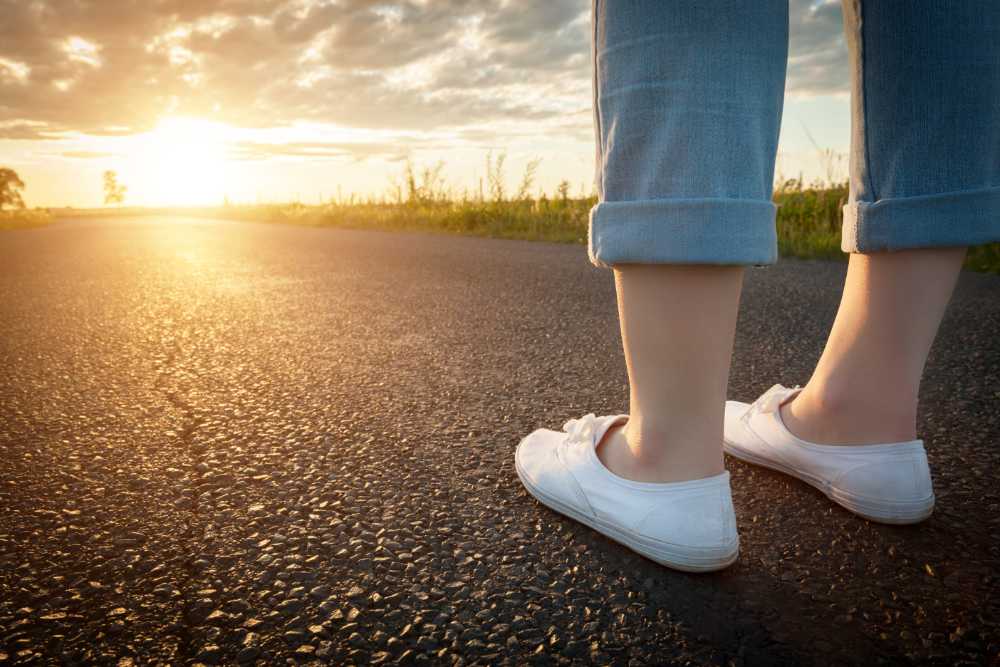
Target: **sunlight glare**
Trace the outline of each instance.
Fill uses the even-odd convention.
[[[226,193],[226,177],[228,169],[228,126],[195,118],[166,118],[151,132],[146,135],[143,147],[143,181],[150,184],[150,198],[162,204],[179,205],[218,204]]]

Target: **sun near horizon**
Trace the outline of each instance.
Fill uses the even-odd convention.
[[[408,160],[418,168],[443,163],[442,178],[455,195],[478,190],[487,155],[506,154],[504,180],[514,190],[527,165],[537,160],[533,191],[551,193],[565,180],[575,195],[592,193],[594,162],[588,4],[573,0],[532,5],[504,2],[437,11],[432,3],[334,3],[318,0],[294,0],[259,3],[137,4],[76,12],[61,0],[11,4],[0,31],[0,166],[14,169],[25,183],[24,200],[29,207],[97,207],[103,204],[102,175],[111,170],[126,188],[126,206],[203,205],[296,201],[315,203],[335,198],[384,196]],[[793,2],[791,54],[777,176],[828,179],[831,169],[822,151],[846,155],[849,129],[846,56],[837,1]],[[837,179],[846,173],[846,159],[835,165]]]
[[[227,125],[194,118],[168,117],[159,122],[155,129],[137,137],[138,149],[129,158],[133,165],[125,169],[125,174],[148,186],[151,198],[160,202],[175,205],[190,205],[218,202],[218,193],[227,191],[227,178],[232,168],[229,162],[228,145],[231,128]]]

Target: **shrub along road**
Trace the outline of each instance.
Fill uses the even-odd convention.
[[[610,273],[591,267],[581,246],[177,219],[67,222],[0,237],[0,627],[0,663],[284,662],[561,663],[874,664],[913,661],[986,663],[1000,654],[1000,599],[995,594],[1000,563],[1000,492],[994,478],[1000,463],[1000,277],[964,273],[928,367],[920,413],[939,497],[935,515],[921,527],[881,527],[842,511],[803,483],[729,459],[743,549],[738,563],[720,574],[691,575],[665,570],[539,505],[520,488],[511,459],[518,438],[540,425],[558,428],[569,417],[625,410],[627,394]],[[844,267],[834,263],[787,261],[748,273],[729,393],[747,401],[774,383],[805,383],[836,310]]]

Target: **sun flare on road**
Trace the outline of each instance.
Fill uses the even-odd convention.
[[[141,180],[150,184],[149,198],[163,204],[178,205],[217,204],[225,194],[229,169],[228,150],[228,139],[231,129],[225,125],[195,118],[172,118],[164,118],[155,129],[143,136],[139,149]]]

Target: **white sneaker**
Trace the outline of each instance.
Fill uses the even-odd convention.
[[[606,468],[596,454],[596,447],[611,426],[627,421],[628,415],[598,416],[590,414],[565,423],[562,432],[540,428],[521,440],[515,454],[515,465],[518,475],[528,492],[543,504],[588,526],[660,564],[684,571],[699,572],[721,569],[733,563],[738,555],[739,543],[727,472],[707,478],[675,483],[651,483],[631,481],[616,475]]]
[[[816,487],[836,503],[857,514],[874,521],[893,524],[907,524],[919,522],[931,515],[935,501],[925,449],[921,440],[873,445],[822,445],[801,440],[788,430],[782,419],[779,407],[799,392],[802,388],[787,388],[777,383],[752,404],[730,401],[726,402],[724,446],[726,453],[745,461],[774,469],[794,476]]]

